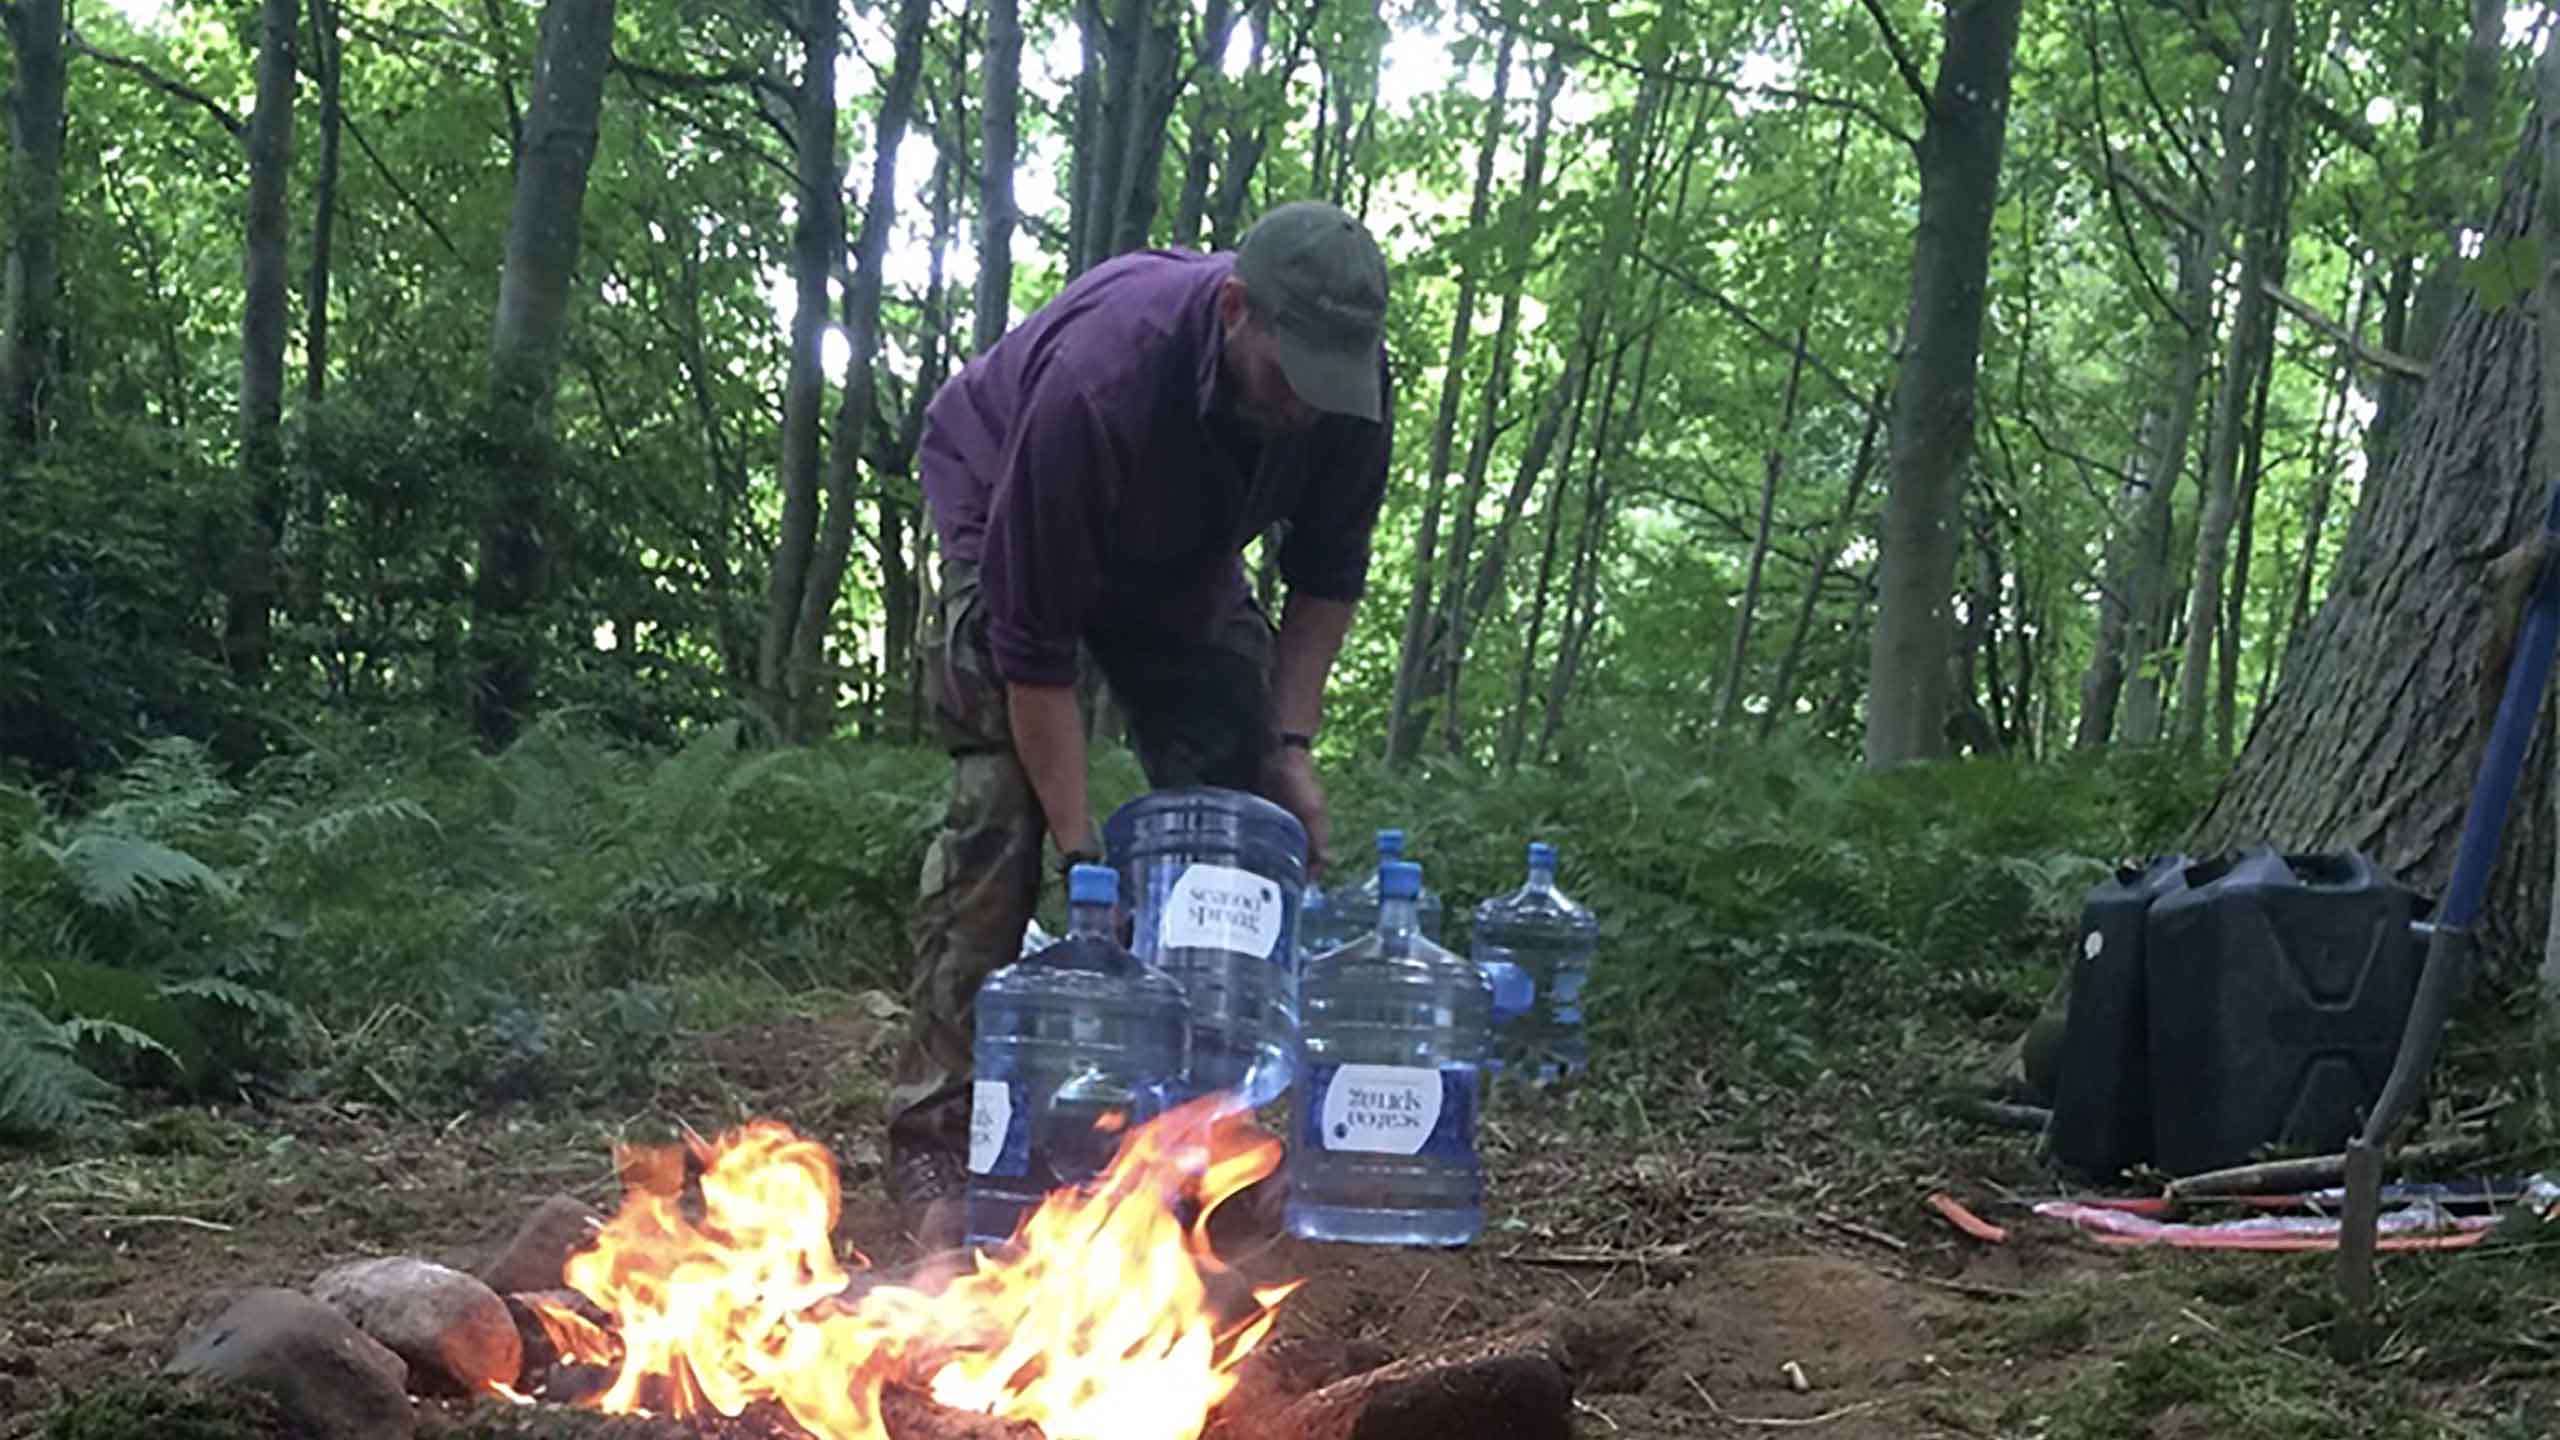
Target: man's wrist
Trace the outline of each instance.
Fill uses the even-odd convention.
[[[1294,749],[1311,753],[1313,736],[1311,732],[1282,729],[1277,732],[1275,748],[1282,751]]]

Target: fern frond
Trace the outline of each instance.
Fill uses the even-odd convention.
[[[54,1136],[76,1129],[103,1114],[116,1093],[115,1087],[78,1063],[72,1037],[32,1006],[14,996],[0,995],[0,1131],[17,1135]]]
[[[441,827],[426,807],[413,799],[396,797],[355,804],[319,816],[290,831],[291,843],[312,856],[324,855],[352,834],[368,827],[413,824],[441,833]]]
[[[181,1064],[180,1057],[166,1045],[140,1029],[104,1017],[74,1016],[61,1023],[59,1030],[75,1043],[103,1043],[122,1048],[136,1054],[155,1054],[175,1065]]]
[[[37,842],[51,855],[86,903],[104,910],[127,911],[140,905],[147,897],[170,890],[197,889],[228,900],[237,894],[233,883],[190,853],[128,833],[89,829],[61,847]]]
[[[257,1017],[289,1021],[298,1017],[300,1011],[284,997],[231,980],[212,976],[163,983],[159,988],[161,995],[176,998],[198,998],[235,1009]]]

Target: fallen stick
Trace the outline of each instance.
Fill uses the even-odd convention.
[[[2195,1174],[2173,1180],[2164,1189],[2170,1199],[2247,1196],[2273,1191],[2302,1189],[2342,1180],[2346,1164],[2343,1153],[2262,1162]],[[2475,1157],[2486,1148],[2483,1137],[2464,1136],[2400,1148],[2391,1158],[2402,1164],[2422,1164]]]
[[[1515,1440],[1570,1440],[1572,1399],[1570,1364],[1562,1343],[1542,1328],[1530,1327],[1428,1351],[1333,1382],[1273,1413],[1234,1406],[1222,1407],[1219,1431],[1225,1440],[1424,1440],[1496,1434]]]

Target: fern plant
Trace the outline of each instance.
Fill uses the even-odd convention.
[[[57,1136],[80,1128],[105,1113],[117,1090],[79,1060],[77,1036],[35,1007],[22,991],[0,979],[0,1035],[0,1134],[23,1138]]]

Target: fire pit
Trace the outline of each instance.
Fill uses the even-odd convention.
[[[1571,1364],[1561,1345],[1538,1324],[1402,1360],[1378,1348],[1308,1337],[1265,1344],[1299,1280],[1255,1287],[1211,1251],[1207,1222],[1220,1205],[1279,1168],[1281,1144],[1211,1098],[1173,1111],[1131,1131],[1108,1169],[1085,1190],[1053,1194],[1001,1251],[936,1257],[895,1278],[834,1252],[840,1198],[834,1160],[823,1146],[769,1120],[678,1146],[621,1150],[622,1207],[565,1265],[566,1290],[508,1296],[525,1335],[525,1364],[506,1400],[677,1418],[762,1418],[777,1434],[839,1440],[1321,1440],[1569,1434]]]

